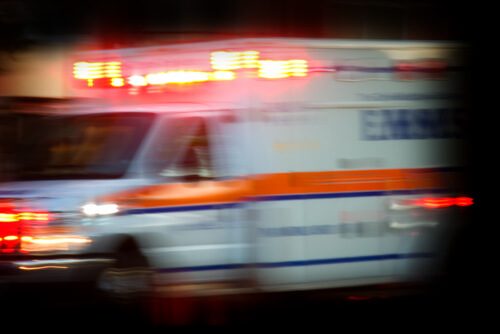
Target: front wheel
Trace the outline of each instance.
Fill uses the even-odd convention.
[[[115,304],[126,306],[139,306],[151,298],[154,289],[153,280],[153,271],[150,267],[146,258],[136,249],[130,250],[122,250],[116,254],[114,263],[103,271],[98,278],[97,287],[101,294],[108,300]]]

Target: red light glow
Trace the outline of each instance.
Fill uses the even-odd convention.
[[[78,79],[87,80],[89,87],[94,86],[94,79],[111,78],[110,85],[116,86],[117,81],[112,79],[121,78],[121,62],[95,62],[91,63],[85,62],[75,62],[73,68],[74,78]]]
[[[118,87],[137,87],[153,85],[179,84],[234,80],[236,76],[236,70],[245,70],[254,69],[257,77],[268,79],[277,79],[289,77],[303,77],[307,75],[308,69],[308,64],[306,60],[302,59],[280,60],[271,60],[259,59],[260,53],[256,51],[231,52],[227,51],[218,51],[210,53],[210,63],[212,71],[188,70],[190,71],[177,70],[149,73],[139,73],[132,75],[122,75],[122,62],[74,62],[73,73],[74,79],[87,80],[87,87],[101,87],[105,86]]]
[[[422,201],[422,206],[430,208],[439,208],[448,207],[454,205],[454,199],[452,198],[424,198]]]
[[[460,206],[469,206],[473,204],[473,199],[469,197],[457,197],[455,201],[455,205]]]
[[[350,300],[357,301],[366,300],[370,300],[371,298],[367,296],[360,296],[362,297],[356,296],[349,296],[348,299]]]
[[[232,52],[219,51],[211,53],[211,60],[212,68],[216,70],[233,70],[242,68],[241,52]]]
[[[445,198],[432,198],[428,197],[430,198],[425,198],[418,200],[419,205],[428,208],[442,208],[449,207],[454,205],[461,206],[469,206],[473,204],[473,199],[469,197]]]
[[[0,223],[5,222],[3,223],[12,222],[16,222],[18,221],[18,217],[17,214],[13,213],[0,213]]]
[[[31,237],[23,236],[22,235],[26,230],[26,225],[35,224],[45,224],[52,219],[48,212],[41,212],[29,211],[17,212],[10,206],[2,205],[0,215],[0,248],[1,252],[8,253],[14,252],[16,250],[21,250],[21,242],[31,241]]]
[[[50,214],[47,212],[22,212],[18,213],[12,212],[5,212],[1,213],[0,211],[0,222],[4,222],[4,223],[8,222],[29,221],[47,221],[51,220],[50,218]]]

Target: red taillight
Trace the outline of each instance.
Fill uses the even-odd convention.
[[[25,234],[31,226],[43,225],[49,222],[51,219],[50,213],[43,211],[28,211],[16,212],[11,205],[2,205],[0,208],[0,252],[5,253],[10,253],[21,249],[21,243]]]
[[[455,200],[453,199],[455,198],[425,198],[421,200],[421,205],[428,208],[439,208],[448,207],[454,205]]]
[[[460,206],[469,206],[473,204],[473,199],[469,197],[457,197],[455,203],[455,205]]]
[[[462,197],[452,198],[448,197],[444,198],[433,198],[429,197],[418,200],[418,204],[424,207],[429,208],[442,208],[449,207],[454,205],[461,206],[469,206],[473,204],[473,199],[469,197]]]
[[[17,212],[11,211],[9,212],[0,212],[0,223],[13,223],[22,221],[39,222],[47,222],[51,220],[50,212]]]
[[[14,222],[18,221],[18,218],[16,214],[14,213],[0,213],[0,223],[5,223]]]

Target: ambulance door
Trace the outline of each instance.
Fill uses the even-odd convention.
[[[306,277],[308,282],[325,283],[352,284],[353,280],[368,281],[378,276],[381,256],[379,245],[383,201],[378,192],[373,190],[378,178],[376,171],[365,169],[357,164],[367,156],[370,157],[375,152],[363,152],[357,131],[358,124],[357,113],[351,109],[319,109],[317,110],[307,110],[307,119],[303,123],[300,141],[309,143],[308,147],[300,151],[302,176],[299,182],[303,188],[305,203],[305,221],[307,225],[305,240],[306,256]]]
[[[257,265],[256,275],[259,282],[264,288],[274,289],[289,288],[305,283],[305,273],[307,265],[304,243],[305,238],[304,229],[306,222],[304,214],[304,208],[306,204],[301,188],[295,181],[301,157],[297,154],[298,138],[302,126],[300,119],[295,118],[296,110],[292,105],[267,106],[264,121],[253,123],[251,154],[254,171],[262,177],[263,181],[258,190],[257,198],[259,199],[254,205],[251,216],[255,222],[255,258]]]
[[[235,121],[226,120],[222,123],[227,153],[227,165],[232,175],[245,177],[253,181],[252,199],[245,204],[245,239],[248,245],[247,252],[247,260],[250,264],[250,278],[254,280],[264,289],[279,289],[304,282],[304,253],[302,228],[304,224],[302,193],[293,183],[293,175],[298,162],[293,150],[288,149],[294,142],[295,133],[300,126],[289,122],[288,110],[279,111],[267,105],[267,108],[239,110],[238,117]]]
[[[220,149],[217,135],[212,118],[178,115],[168,117],[163,121],[148,153],[147,173],[154,177],[156,184],[145,191],[144,202],[157,201],[162,204],[151,204],[142,211],[142,227],[150,232],[154,241],[149,250],[149,254],[158,271],[171,276],[167,280],[193,281],[231,280],[236,274],[234,270],[240,267],[234,254],[238,247],[233,241],[239,203],[234,199],[226,199],[221,194],[228,190],[220,174],[218,153]]]

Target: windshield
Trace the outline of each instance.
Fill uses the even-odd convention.
[[[57,179],[117,178],[123,176],[129,166],[155,115],[147,113],[131,113],[127,112],[56,117],[49,117],[39,120],[28,128],[23,129],[22,139],[17,154],[17,178],[22,180]]]

